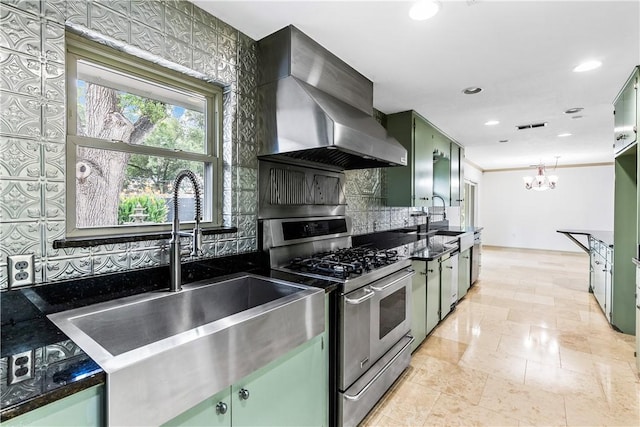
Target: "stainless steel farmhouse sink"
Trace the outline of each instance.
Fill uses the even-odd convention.
[[[167,421],[324,331],[324,290],[244,273],[185,285],[181,292],[152,292],[49,315],[50,319],[107,372],[107,420],[109,425],[157,425]]]

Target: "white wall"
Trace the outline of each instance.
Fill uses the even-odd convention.
[[[476,190],[475,213],[476,213],[475,222],[476,225],[481,224],[481,218],[482,214],[479,208],[479,201],[481,198],[480,188],[482,187],[483,172],[475,166],[465,161],[464,168],[464,174],[465,180],[476,184]]]
[[[573,251],[582,251],[565,236],[556,232],[557,229],[567,228],[572,229],[613,230],[613,205],[614,171],[613,165],[581,167],[559,168],[556,173],[559,177],[557,189],[544,191],[525,190],[522,177],[534,173],[534,169],[499,172],[485,171],[482,178],[479,209],[481,213],[479,225],[484,227],[482,236],[483,244],[508,247]]]

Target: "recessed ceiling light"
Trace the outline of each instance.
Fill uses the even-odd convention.
[[[563,133],[561,134],[556,135],[559,137],[565,137],[572,136],[572,134],[570,133]]]
[[[421,21],[429,19],[436,15],[440,9],[440,4],[436,1],[432,1],[424,0],[422,1],[418,1],[414,3],[409,12],[410,18],[414,20]]]
[[[593,70],[600,67],[602,64],[602,62],[597,60],[590,60],[582,63],[577,66],[572,70],[575,72],[584,72]]]
[[[570,108],[564,111],[565,114],[574,114],[579,112],[583,110],[585,108],[579,107],[573,107],[575,108]]]
[[[488,126],[491,126],[499,124],[500,122],[496,120],[490,120],[484,123],[484,124]]]
[[[483,89],[479,87],[467,87],[469,88],[465,88],[462,92],[465,94],[469,95],[476,94],[482,91]]]
[[[498,141],[501,143],[506,143],[510,140],[506,139],[503,139]]]

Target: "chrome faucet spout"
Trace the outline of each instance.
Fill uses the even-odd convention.
[[[443,211],[442,212],[443,220],[446,220],[446,203],[443,197],[435,194],[432,197],[432,202],[434,202],[436,198],[440,199],[442,202],[442,207]],[[432,207],[436,208],[435,207],[435,204],[432,203]]]
[[[175,292],[182,290],[181,267],[181,249],[180,236],[186,236],[191,237],[192,241],[191,248],[191,255],[196,256],[200,254],[201,250],[201,232],[200,228],[201,210],[200,188],[198,183],[197,176],[191,170],[183,170],[178,173],[174,182],[173,201],[173,215],[172,231],[170,245],[170,291]],[[192,183],[195,195],[195,226],[191,232],[186,232],[180,231],[179,209],[178,196],[179,187],[185,177]]]

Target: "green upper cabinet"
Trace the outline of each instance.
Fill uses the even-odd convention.
[[[387,115],[387,130],[393,136],[407,149],[408,155],[407,166],[387,168],[388,184],[388,206],[428,207],[433,206],[459,206],[461,202],[461,187],[463,180],[462,161],[464,157],[463,149],[413,110]]]
[[[408,150],[407,167],[393,167],[387,169],[388,183],[388,206],[407,206],[424,207],[431,206],[431,199],[433,191],[433,166],[432,155],[434,148],[434,137],[435,129],[423,118],[411,110],[387,116],[387,130],[393,136]]]
[[[614,152],[618,154],[637,140],[638,87],[640,78],[640,73],[637,66],[634,71],[617,97],[614,103]]]

